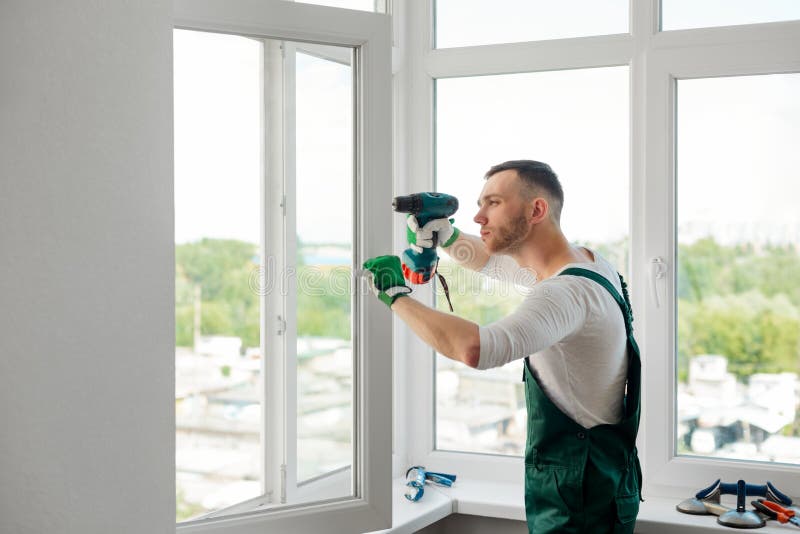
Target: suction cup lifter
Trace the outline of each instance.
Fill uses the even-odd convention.
[[[746,509],[746,484],[744,480],[739,480],[736,485],[737,491],[737,505],[736,510],[731,510],[724,513],[717,518],[717,523],[724,526],[735,528],[751,529],[764,527],[766,522],[759,514],[754,511]]]

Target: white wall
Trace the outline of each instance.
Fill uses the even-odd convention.
[[[173,259],[171,21],[171,0],[130,1],[92,0],[1,0],[0,5],[0,533],[153,534],[174,532]]]

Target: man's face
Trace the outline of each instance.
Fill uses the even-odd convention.
[[[521,183],[516,170],[506,170],[494,174],[486,181],[478,201],[479,210],[473,220],[481,226],[481,238],[486,246],[489,253],[512,253],[519,249],[528,234],[530,227],[527,221],[521,188]]]

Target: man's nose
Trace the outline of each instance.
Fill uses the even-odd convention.
[[[484,225],[486,222],[486,218],[484,214],[483,213],[483,209],[479,209],[479,210],[476,214],[473,219],[474,222],[480,225]]]

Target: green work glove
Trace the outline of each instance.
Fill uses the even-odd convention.
[[[371,288],[377,297],[389,307],[400,297],[408,295],[412,290],[407,285],[406,287],[399,257],[392,255],[385,255],[369,259],[363,264],[363,268],[369,272],[368,279]]]
[[[432,248],[433,244],[433,233],[437,232],[438,245],[442,247],[448,247],[453,244],[460,234],[460,230],[452,225],[454,219],[441,218],[430,221],[420,228],[416,217],[411,213],[407,218],[407,239],[410,246],[416,253],[421,253],[423,248]]]

